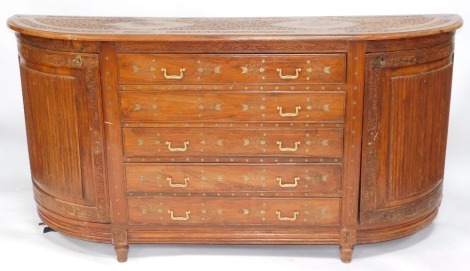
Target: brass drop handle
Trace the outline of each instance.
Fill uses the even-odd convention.
[[[189,143],[189,141],[187,141],[183,142],[184,146],[185,147],[179,148],[181,147],[171,147],[171,143],[170,141],[166,141],[166,145],[168,146],[169,151],[174,152],[182,152],[187,151]]]
[[[169,181],[169,186],[175,188],[183,188],[187,187],[189,179],[189,177],[185,177],[184,179],[184,183],[182,184],[177,184],[173,183],[173,181],[172,177],[167,177],[168,183]]]
[[[278,106],[277,109],[279,113],[280,116],[283,117],[295,117],[299,115],[299,111],[301,110],[301,106],[296,106],[295,109],[295,113],[289,113],[291,112],[285,113],[283,111],[283,107]]]
[[[285,183],[281,182],[283,181],[281,177],[278,177],[277,180],[280,187],[286,188],[290,188],[297,187],[298,183],[298,182],[300,179],[300,177],[295,177],[294,179],[294,183]]]
[[[298,141],[294,143],[296,145],[292,148],[288,147],[282,147],[282,143],[281,141],[277,141],[278,146],[280,151],[285,152],[294,152],[298,150],[298,146],[300,145],[300,142]]]
[[[297,79],[299,76],[301,69],[302,68],[297,68],[295,71],[295,75],[283,75],[282,73],[282,69],[278,68],[277,71],[279,75],[280,79],[287,80]]]
[[[183,217],[174,216],[174,211],[170,210],[168,212],[170,215],[171,220],[178,221],[186,221],[190,219],[190,213],[192,212],[188,211],[190,210],[186,211],[186,215],[187,216]]]
[[[286,217],[281,216],[281,212],[280,211],[276,211],[276,212],[278,219],[278,220],[283,221],[294,221],[296,220],[298,215],[300,214],[298,213],[300,212],[296,211],[293,213],[293,217],[289,217],[285,216]]]
[[[185,70],[185,68],[183,68],[179,69],[180,73],[180,75],[167,75],[167,71],[166,68],[162,68],[161,70],[163,73],[164,78],[170,80],[179,80],[183,78]]]

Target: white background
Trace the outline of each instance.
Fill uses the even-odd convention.
[[[115,16],[218,17],[294,16],[420,14],[447,13],[458,13],[465,19],[470,19],[470,8],[468,2],[463,0],[391,1],[365,0],[343,1],[319,1],[273,0],[269,1],[241,0],[234,1],[182,0],[151,1],[139,0],[89,1],[85,0],[0,0],[0,206],[0,270],[18,270],[24,267],[42,270],[77,270],[85,268],[99,268],[103,270],[136,270],[141,267],[162,270],[290,270],[444,270],[448,268],[455,270],[467,270],[470,265],[470,154],[470,90],[470,27],[466,26],[457,31],[452,99],[445,178],[444,196],[439,215],[431,226],[416,234],[406,238],[379,244],[356,246],[352,264],[341,264],[337,246],[221,246],[131,245],[128,263],[120,264],[115,261],[113,248],[109,245],[90,243],[69,238],[57,233],[42,234],[39,227],[31,188],[19,74],[17,63],[16,41],[13,32],[6,27],[6,19],[15,14]]]

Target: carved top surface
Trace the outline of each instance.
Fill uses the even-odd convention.
[[[11,17],[8,21],[9,27],[18,32],[24,34],[48,38],[54,38],[74,40],[104,40],[121,41],[187,39],[194,37],[210,39],[241,39],[254,36],[285,38],[302,37],[313,39],[364,39],[369,40],[386,39],[430,35],[445,32],[454,31],[462,25],[462,20],[460,16],[452,14],[444,14],[440,15],[384,16],[342,17],[290,17],[268,18],[156,18],[114,17],[74,17],[52,16],[18,15]]]

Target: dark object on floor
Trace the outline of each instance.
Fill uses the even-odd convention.
[[[43,231],[43,233],[53,232],[57,232],[55,230],[47,226],[45,223],[41,222],[40,224],[39,222],[39,226],[44,226]]]

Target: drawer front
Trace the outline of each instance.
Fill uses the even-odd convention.
[[[289,84],[304,83],[315,84],[344,83],[346,72],[346,59],[345,54],[313,54],[291,55],[247,55],[187,54],[171,55],[149,54],[145,55],[139,54],[119,54],[118,60],[119,75],[118,79],[120,84],[182,84],[233,83],[285,83]]]
[[[139,157],[177,157],[232,156],[273,156],[306,157],[341,157],[343,148],[343,129],[337,128],[304,129],[248,130],[224,128],[226,129],[216,128],[209,129],[201,128],[123,128],[124,144],[124,153],[126,158]]]
[[[275,192],[279,195],[291,195],[295,193],[299,195],[318,196],[340,196],[341,189],[342,169],[341,164],[317,164],[301,165],[287,164],[283,165],[273,164],[241,165],[229,164],[221,165],[193,164],[152,164],[148,165],[126,165],[126,173],[127,191],[136,192],[191,193],[203,193],[209,195],[217,193],[237,192],[235,194],[252,192],[263,193]]]
[[[216,122],[225,121],[230,122],[259,120],[260,121],[274,121],[278,122],[285,121],[294,122],[298,121],[307,122],[343,122],[345,97],[343,93],[306,93],[302,94],[296,93],[283,94],[279,93],[250,94],[244,93],[215,93],[207,92],[197,93],[167,92],[120,92],[122,121],[180,121],[189,122],[193,121]]]
[[[128,198],[129,216],[129,224],[188,225],[264,225],[297,226],[314,225],[335,226],[340,224],[340,199],[282,199],[260,198],[244,199],[222,198],[180,198],[161,197],[157,198]]]

